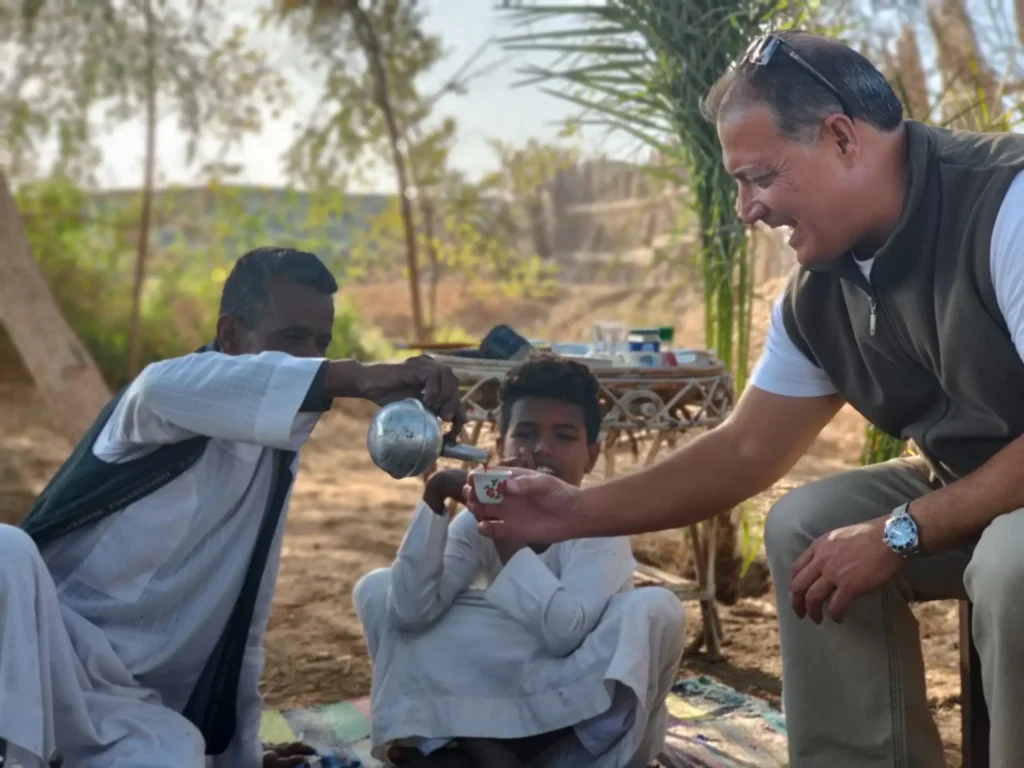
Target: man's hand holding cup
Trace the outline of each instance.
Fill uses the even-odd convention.
[[[476,488],[484,489],[491,484],[482,481],[487,470],[475,470],[470,473],[467,484],[463,491],[467,506],[478,521],[480,532],[489,538],[528,541],[535,544],[553,544],[579,536],[580,511],[582,498],[580,489],[546,473],[540,472],[533,468],[529,457],[521,456],[503,463],[508,474],[502,481],[500,499],[480,499]]]

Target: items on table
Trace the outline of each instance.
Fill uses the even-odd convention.
[[[540,340],[528,340],[506,325],[497,325],[489,331],[478,347],[453,351],[453,356],[482,359],[522,361],[537,353],[553,353],[561,356],[584,359],[591,366],[639,367],[654,368],[676,366],[683,362],[692,362],[693,355],[681,350],[673,350],[674,327],[668,326],[629,329],[621,323],[603,321],[594,325],[592,343],[552,343]]]
[[[678,361],[673,350],[674,334],[674,329],[670,326],[661,326],[659,329],[659,335],[662,367],[672,367],[678,365]]]
[[[595,324],[593,328],[593,342],[586,356],[593,363],[599,362],[620,367],[670,367],[678,365],[680,356],[673,348],[674,336],[674,328],[670,326],[628,329],[620,323],[603,321]],[[692,355],[687,355],[687,361],[692,361]]]
[[[596,323],[593,329],[593,345],[587,357],[605,359],[625,364],[628,352],[627,345],[627,327],[621,323],[604,321]]]
[[[672,367],[678,364],[677,357],[673,350],[674,330],[671,326],[662,326],[657,328],[635,329],[629,332],[629,349],[630,363],[638,367]]]
[[[658,328],[643,328],[630,330],[628,338],[628,350],[631,363],[637,367],[659,367],[661,363],[660,344],[660,334]]]
[[[531,343],[507,325],[497,325],[488,332],[477,348],[472,349],[456,350],[452,354],[458,357],[498,360],[523,361],[529,358],[535,350]]]

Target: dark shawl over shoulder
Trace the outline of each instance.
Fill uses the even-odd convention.
[[[68,533],[96,522],[154,492],[192,467],[203,453],[209,440],[207,436],[197,436],[178,443],[163,445],[143,457],[122,463],[111,463],[98,458],[93,451],[94,444],[127,390],[126,386],[116,394],[102,410],[95,421],[32,505],[21,526],[34,540],[40,549],[50,542]],[[200,348],[197,352],[217,351],[214,343]]]
[[[177,443],[163,445],[141,458],[114,464],[96,457],[92,448],[128,387],[113,397],[32,506],[21,526],[41,548],[59,537],[99,521],[156,491],[192,467],[204,453],[210,437],[196,436]],[[203,734],[207,754],[219,755],[228,748],[236,729],[238,681],[255,605],[272,542],[293,478],[291,468],[296,452],[276,450],[270,494],[242,588],[222,634],[206,663],[183,713]],[[321,411],[329,409],[331,400],[322,392],[326,363],[318,372],[300,410]],[[218,351],[215,342],[198,349],[197,353]]]

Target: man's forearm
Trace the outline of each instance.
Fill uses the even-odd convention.
[[[918,525],[921,549],[925,552],[937,552],[963,545],[974,539],[997,517],[1008,512],[1024,507],[1024,484],[1020,483],[1024,470],[1024,436],[1013,441],[972,474],[912,502],[909,511]]]
[[[364,396],[367,367],[359,361],[347,359],[341,360],[325,360],[314,378],[300,409],[303,412],[316,412],[330,410],[331,402],[336,398],[359,398]]]
[[[363,395],[366,366],[355,360],[332,360],[325,363],[322,382],[323,394],[328,398],[357,398]]]
[[[790,461],[765,461],[743,453],[740,438],[724,425],[697,439],[667,459],[639,472],[585,489],[583,493],[581,536],[594,537],[636,534],[691,525],[726,511],[769,487],[788,471]]]

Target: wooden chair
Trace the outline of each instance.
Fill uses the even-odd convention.
[[[960,641],[961,695],[962,729],[962,768],[989,768],[989,737],[990,723],[982,686],[980,660],[971,635],[971,620],[974,606],[968,601],[961,601],[959,608]]]

